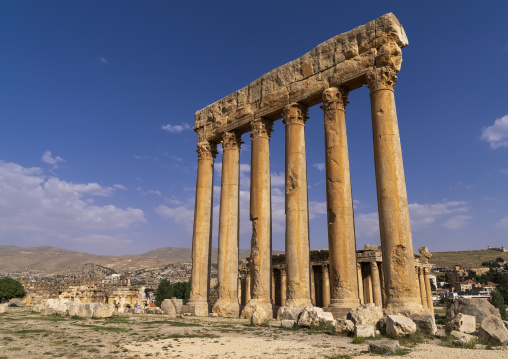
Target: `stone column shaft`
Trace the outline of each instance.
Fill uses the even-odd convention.
[[[371,271],[372,282],[373,294],[373,300],[374,304],[378,307],[382,306],[381,292],[380,279],[378,266],[376,262],[375,261],[370,263]]]
[[[286,303],[287,297],[287,277],[286,270],[283,268],[281,268],[280,273],[280,280],[281,286],[280,290],[281,296],[280,294],[281,300],[281,306],[282,306]]]
[[[327,266],[323,264],[322,269],[322,288],[323,304],[323,308],[327,308],[329,306],[330,302],[330,284],[329,271]]]
[[[358,291],[355,267],[356,261],[356,250],[353,205],[349,159],[346,130],[345,109],[347,102],[347,92],[334,88],[329,88],[323,92],[323,103],[322,108],[324,112],[326,181],[329,255],[330,273],[330,287],[331,295],[330,306],[327,310],[332,312],[335,317],[344,317],[350,310],[359,306]]]
[[[310,262],[308,203],[307,173],[306,166],[306,150],[304,128],[307,117],[307,108],[299,103],[293,103],[283,108],[283,122],[285,126],[285,192],[286,200],[285,204],[286,220],[286,248],[287,295],[285,306],[294,307],[304,307],[312,305],[310,297]]]
[[[364,284],[363,283],[363,278],[362,274],[361,263],[357,263],[357,270],[358,290],[358,295],[360,303],[361,304],[365,304],[364,294],[363,289]]]
[[[418,290],[413,276],[414,268],[413,247],[408,208],[406,187],[402,159],[402,155],[393,89],[396,81],[396,73],[400,68],[401,59],[401,49],[395,43],[388,43],[379,49],[376,64],[377,68],[371,70],[366,77],[370,93],[373,130],[375,166],[381,243],[384,266],[387,295],[386,313],[399,313],[403,314],[422,313],[422,308],[418,299]]]
[[[314,270],[312,265],[310,268],[310,273],[311,291],[311,301],[314,307],[315,306],[317,305],[316,298],[315,278],[315,275]]]
[[[272,318],[271,283],[271,256],[272,251],[271,224],[271,189],[270,166],[270,149],[269,145],[272,121],[264,119],[259,119],[252,122],[251,141],[251,164],[250,219],[252,223],[250,270],[252,282],[251,287],[251,297],[242,312],[241,317],[250,318],[257,307],[261,306]]]
[[[428,308],[427,303],[425,285],[424,275],[423,272],[423,268],[419,267],[418,270],[419,286],[421,301],[421,303],[424,309],[426,309]]]
[[[204,316],[208,316],[209,310],[208,296],[209,294],[209,282],[211,258],[211,239],[212,235],[213,193],[214,160],[217,153],[216,144],[201,140],[198,144],[198,158],[196,191],[194,220],[192,246],[192,276],[190,300],[183,310],[194,315]]]
[[[238,286],[237,280],[238,276],[238,262],[239,258],[238,253],[239,229],[239,180],[241,135],[236,132],[225,132],[223,136],[223,150],[219,226],[218,271],[218,291],[219,297],[212,310],[220,316],[239,317]]]
[[[245,278],[245,300],[244,304],[247,304],[251,299],[251,287],[252,285],[251,280],[251,276],[248,272]]]
[[[426,291],[427,302],[427,306],[430,311],[431,315],[434,315],[434,311],[432,297],[432,293],[429,276],[429,271],[427,267],[423,268],[424,272],[424,279]]]

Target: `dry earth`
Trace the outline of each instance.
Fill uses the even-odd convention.
[[[353,344],[351,338],[341,335],[334,335],[321,331],[312,332],[307,329],[286,329],[279,327],[279,322],[272,322],[272,327],[251,327],[246,320],[217,318],[197,318],[193,317],[171,318],[164,315],[123,315],[104,320],[82,319],[66,317],[45,317],[32,313],[28,308],[15,309],[0,315],[0,359],[9,358],[146,358],[150,357],[167,358],[351,358],[375,357],[367,352],[368,344]],[[492,359],[508,357],[508,350],[501,348],[494,350],[482,349],[478,350],[443,347],[440,340],[435,339],[411,348],[405,358],[445,358],[449,359],[486,358]]]

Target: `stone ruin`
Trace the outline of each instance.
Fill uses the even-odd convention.
[[[370,91],[376,181],[381,241],[384,300],[377,297],[372,301],[382,303],[387,313],[420,313],[424,311],[415,270],[404,173],[394,95],[394,87],[402,60],[401,49],[409,44],[406,35],[395,15],[389,13],[364,25],[325,41],[303,56],[269,72],[243,88],[195,113],[194,129],[197,134],[198,161],[195,211],[192,246],[192,288],[190,300],[184,310],[195,315],[209,315],[210,263],[214,162],[219,142],[223,147],[219,228],[218,279],[218,299],[210,310],[220,316],[248,317],[260,306],[270,313],[273,309],[271,235],[270,138],[273,122],[282,118],[285,130],[285,183],[286,241],[285,250],[286,294],[282,308],[301,308],[312,306],[305,134],[308,107],[322,103],[325,131],[325,152],[329,255],[329,279],[330,301],[326,309],[338,318],[360,305],[361,288],[358,284],[358,274],[349,161],[345,121],[345,112],[349,92],[366,85]],[[250,131],[251,143],[251,191],[250,216],[252,223],[250,274],[250,299],[241,312],[238,297],[239,175],[241,135]]]

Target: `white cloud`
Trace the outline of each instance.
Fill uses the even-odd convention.
[[[411,223],[411,228],[416,230],[424,227],[444,218],[446,216],[458,213],[463,213],[468,211],[467,202],[463,201],[451,201],[447,202],[434,204],[423,204],[413,203],[408,205]]]
[[[160,196],[161,196],[161,192],[157,190],[147,190],[149,191],[146,193],[150,194],[154,194]]]
[[[162,126],[162,129],[169,132],[170,133],[181,133],[182,131],[191,129],[190,125],[186,123],[182,123],[181,125],[173,125],[169,124],[165,125]]]
[[[40,168],[25,168],[17,164],[0,161],[0,191],[2,195],[0,202],[0,238],[18,239],[28,241],[36,239],[47,242],[56,238],[63,238],[67,240],[74,240],[89,235],[105,235],[101,231],[106,231],[126,229],[135,224],[145,222],[143,210],[131,208],[122,209],[110,204],[101,206],[95,205],[92,197],[100,196],[105,197],[110,196],[114,191],[114,187],[105,187],[96,183],[80,184],[66,182],[55,177],[47,178]]]
[[[493,125],[483,129],[481,137],[481,140],[485,141],[489,143],[492,149],[496,149],[500,147],[508,147],[508,115],[506,115],[500,119],[496,119]]]
[[[379,223],[378,212],[373,212],[375,213],[361,214],[355,215],[355,233],[358,238],[371,237],[375,236],[379,238]]]
[[[284,187],[285,185],[285,173],[283,172],[275,173],[277,172],[272,172],[271,175],[271,183],[272,187]]]
[[[503,230],[508,230],[508,217],[506,217],[500,220],[500,221],[496,223],[496,228]]]
[[[318,169],[320,171],[324,171],[325,169],[325,164],[323,163],[314,163],[313,166],[314,167]]]
[[[463,227],[467,225],[467,221],[472,218],[472,216],[466,215],[460,215],[449,218],[447,221],[446,220],[443,224],[444,227],[450,229],[457,229]]]
[[[43,162],[52,165],[54,169],[57,169],[59,165],[60,162],[64,162],[64,159],[58,156],[54,157],[52,157],[52,155],[51,151],[47,150],[43,155],[41,159],[42,161]]]
[[[184,205],[172,208],[165,205],[161,205],[155,209],[155,212],[159,214],[162,217],[168,219],[173,219],[176,223],[183,224],[188,231],[192,232],[194,212],[194,209],[188,205]]]
[[[99,57],[99,61],[100,63],[105,65],[108,64],[109,60],[103,57]]]
[[[326,202],[309,201],[309,219],[313,219],[319,215],[326,215],[327,211]]]
[[[117,189],[123,190],[127,190],[128,189],[124,186],[120,184],[114,184],[113,187]]]
[[[499,172],[504,175],[508,175],[508,168],[504,169],[500,169]]]

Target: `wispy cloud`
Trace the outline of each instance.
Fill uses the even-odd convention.
[[[113,187],[117,189],[123,190],[127,190],[128,189],[124,186],[120,184],[114,184]]]
[[[508,217],[506,217],[497,222],[496,227],[497,228],[503,230],[508,230]]]
[[[65,160],[59,156],[53,157],[51,151],[47,150],[43,155],[41,159],[42,161],[43,162],[49,164],[53,166],[53,169],[57,169],[59,167],[59,163],[64,162]]]
[[[504,175],[508,175],[508,168],[504,169],[500,169],[499,172]]]
[[[457,229],[463,227],[467,225],[468,220],[472,218],[472,216],[466,215],[460,215],[449,218],[447,221],[446,220],[443,224],[444,227],[450,229]]]
[[[107,58],[103,57],[99,57],[99,61],[100,63],[105,65],[108,64],[109,60]]]
[[[162,130],[164,130],[170,133],[180,133],[185,130],[189,130],[191,129],[190,125],[186,123],[182,123],[181,125],[173,125],[169,124],[165,125],[162,126]]]
[[[508,147],[508,114],[503,117],[495,120],[494,124],[490,126],[483,129],[481,137],[481,140],[485,141],[489,143],[492,149],[496,149],[502,147]]]
[[[314,163],[313,166],[314,167],[318,169],[320,171],[324,171],[325,169],[325,164],[323,163]]]

